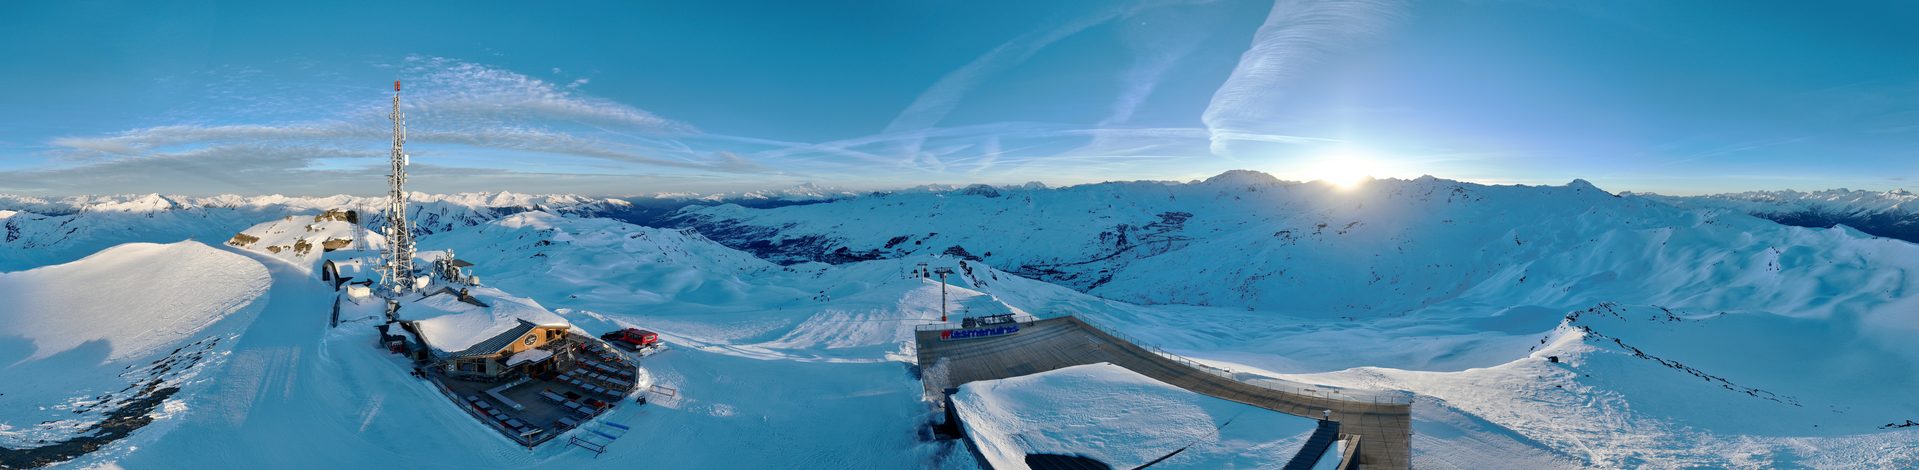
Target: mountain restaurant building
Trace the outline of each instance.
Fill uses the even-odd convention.
[[[485,299],[480,302],[463,301],[460,295],[438,294],[404,305],[401,310],[403,328],[416,336],[423,347],[416,358],[425,361],[449,378],[488,381],[506,380],[571,367],[580,337],[571,334],[572,324],[527,299],[488,295],[493,289],[474,287],[472,296]]]

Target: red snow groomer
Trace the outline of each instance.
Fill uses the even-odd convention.
[[[618,346],[635,351],[656,348],[661,346],[657,333],[642,329],[632,328],[624,329],[603,334],[601,338]]]

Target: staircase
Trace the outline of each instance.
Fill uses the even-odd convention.
[[[1301,448],[1299,452],[1282,468],[1286,470],[1308,470],[1314,467],[1324,454],[1328,452],[1338,436],[1339,422],[1327,420],[1320,420],[1316,429]]]

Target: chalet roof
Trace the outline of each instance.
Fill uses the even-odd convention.
[[[489,287],[477,286],[468,289],[473,302],[462,299],[470,298],[454,295],[430,295],[403,304],[399,313],[402,319],[413,323],[421,338],[437,357],[462,357],[473,354],[493,354],[513,340],[524,336],[533,327],[571,328],[569,322],[529,299],[514,297]]]
[[[539,326],[530,322],[516,319],[517,325],[513,328],[481,341],[464,350],[443,353],[444,357],[455,358],[490,355],[498,352],[527,334]]]

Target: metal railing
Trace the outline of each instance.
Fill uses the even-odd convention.
[[[916,332],[921,331],[939,331],[963,329],[960,322],[935,322],[916,325],[914,328]],[[1015,322],[1023,327],[1031,325],[1041,319],[1037,317],[1029,315],[1014,315]]]
[[[1082,316],[1074,316],[1082,323],[1095,330],[1122,340],[1161,357],[1191,368],[1222,378],[1264,389],[1331,400],[1389,405],[1412,405],[1413,394],[1402,391],[1376,390],[1353,390],[1321,385],[1308,385],[1270,377],[1242,377],[1239,373],[1200,362],[1166,351],[1161,347],[1120,332],[1116,329],[1098,324]]]
[[[1154,344],[1120,332],[1116,329],[1101,325],[1083,316],[1072,315],[1082,324],[1101,333],[1114,337],[1156,355],[1195,370],[1233,381],[1264,389],[1293,394],[1332,400],[1381,405],[1411,405],[1414,399],[1413,394],[1403,391],[1381,390],[1354,390],[1321,385],[1308,385],[1270,377],[1242,377],[1240,373],[1203,363],[1169,352]],[[962,329],[958,323],[930,323],[915,326],[915,332]],[[1029,315],[1015,317],[1021,326],[1029,326],[1042,319]]]

